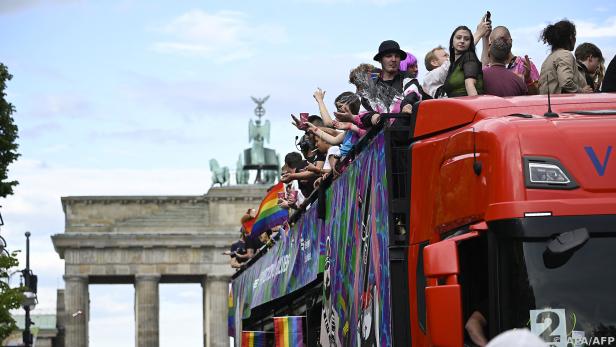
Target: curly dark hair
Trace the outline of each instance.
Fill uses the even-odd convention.
[[[540,40],[551,46],[553,51],[557,49],[565,49],[571,51],[574,49],[576,33],[576,28],[574,23],[566,19],[564,19],[554,24],[549,24],[542,32],[540,36]]]

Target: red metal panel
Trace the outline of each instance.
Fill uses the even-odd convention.
[[[616,214],[616,197],[604,198],[578,199],[518,201],[498,203],[490,205],[487,210],[486,217],[486,221],[515,218],[523,218],[525,213],[546,212],[551,212],[553,216],[597,215]]]
[[[459,274],[459,267],[457,245],[458,242],[479,236],[479,231],[473,231],[429,245],[424,248],[424,272],[426,277],[441,277]]]
[[[463,328],[462,315],[461,292],[460,285],[456,284],[452,285],[446,285],[426,288],[426,298],[428,314],[428,330],[433,346],[444,347],[458,347],[463,345]]]
[[[457,257],[457,247],[455,242],[443,241],[425,247],[424,252],[424,271],[426,277],[441,277],[460,273],[459,272],[459,265]]]

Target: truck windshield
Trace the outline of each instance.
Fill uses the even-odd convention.
[[[563,254],[555,255],[546,250],[551,238],[510,237],[501,234],[497,237],[498,251],[498,291],[500,331],[516,328],[527,328],[555,346],[578,346],[593,345],[593,341],[605,345],[615,346],[616,327],[616,233],[591,234],[589,239],[583,244]]]

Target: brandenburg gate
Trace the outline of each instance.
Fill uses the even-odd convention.
[[[203,291],[203,325],[204,347],[228,346],[227,325],[227,303],[229,278],[233,272],[229,265],[229,257],[222,254],[239,236],[239,218],[249,207],[257,207],[265,193],[265,187],[260,185],[238,185],[219,188],[211,188],[207,194],[196,196],[93,196],[63,197],[61,201],[65,216],[65,232],[51,236],[55,249],[61,258],[65,260],[65,310],[64,325],[66,347],[88,347],[89,295],[88,288],[89,284],[133,284],[135,289],[134,309],[137,347],[159,347],[159,283],[200,283]]]

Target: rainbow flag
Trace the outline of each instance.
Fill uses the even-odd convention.
[[[229,288],[228,305],[228,336],[235,336],[235,310],[233,296],[233,292],[232,288]]]
[[[275,343],[275,347],[304,347],[303,336],[303,329],[302,324],[303,316],[286,316],[282,317],[274,317]]]
[[[242,340],[241,347],[266,347],[266,332],[262,331],[242,331]]]
[[[249,225],[249,222],[243,224],[247,235],[251,235],[253,237],[257,237],[262,233],[278,225],[284,224],[288,219],[288,211],[278,206],[278,193],[284,192],[284,184],[281,181],[270,189],[260,205],[253,225]]]

